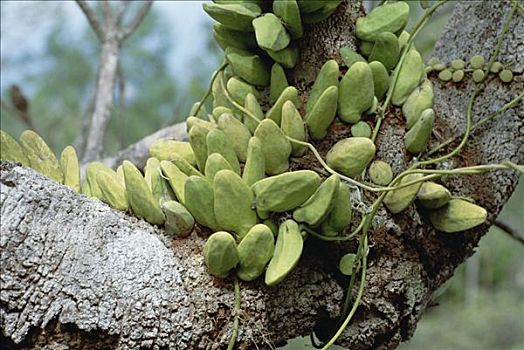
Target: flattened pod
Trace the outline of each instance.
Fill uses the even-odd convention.
[[[338,187],[334,200],[333,208],[326,219],[321,225],[321,233],[327,236],[337,236],[342,232],[350,225],[352,216],[352,209],[351,204],[350,189],[348,185],[340,181]]]
[[[426,109],[421,115],[419,120],[415,124],[405,135],[405,145],[407,150],[412,153],[420,153],[425,150],[430,139],[435,117],[432,109]]]
[[[150,147],[149,150],[151,157],[154,157],[161,161],[162,160],[172,160],[176,154],[177,155],[180,156],[192,165],[196,165],[196,161],[194,153],[191,147],[190,143],[186,142],[164,139],[155,141]]]
[[[339,49],[340,56],[341,55],[344,62],[349,69],[354,63],[359,62],[366,62],[366,60],[358,53],[349,47],[343,47]]]
[[[189,177],[180,170],[177,166],[172,163],[168,161],[160,161],[160,167],[163,174],[167,179],[171,188],[175,194],[178,201],[184,204],[186,203],[185,198],[185,183]]]
[[[205,176],[212,182],[217,173],[221,170],[233,170],[229,163],[221,154],[217,153],[211,153],[208,157],[206,164]]]
[[[371,53],[368,59],[369,62],[376,61],[382,62],[388,71],[392,70],[396,65],[398,61],[400,53],[399,41],[396,35],[390,32],[383,32],[378,35],[374,45]]]
[[[379,6],[374,9],[366,16],[357,19],[356,24],[356,34],[359,39],[369,41],[375,41],[380,33],[387,32],[395,33],[401,31],[407,24],[409,17],[409,5],[402,1],[389,3]]]
[[[93,197],[91,192],[89,184],[87,180],[85,180],[81,185],[81,193],[87,196],[92,198]]]
[[[92,197],[102,200],[103,198],[103,194],[97,182],[97,173],[104,172],[111,176],[115,176],[115,172],[111,168],[100,162],[92,162],[87,165],[86,170],[86,179],[89,184],[90,191]]]
[[[16,162],[20,163],[25,166],[29,166],[29,160],[24,153],[23,149],[16,140],[12,138],[9,134],[0,129],[0,159],[10,161]]]
[[[125,186],[130,206],[135,216],[139,218],[143,218],[151,224],[161,225],[165,222],[165,217],[158,203],[153,196],[145,180],[139,170],[129,161],[125,160],[123,163],[123,168],[126,186]]]
[[[209,181],[199,176],[191,176],[186,180],[185,187],[185,194],[190,200],[186,202],[186,207],[198,223],[215,231],[221,229],[217,222],[214,211],[214,191],[212,186]]]
[[[390,212],[395,213],[393,214],[399,213],[408,207],[414,201],[422,183],[420,182],[403,188],[388,192],[384,199],[384,203]],[[397,185],[401,185],[418,179],[424,176],[418,173],[414,174],[409,174],[403,177]]]
[[[237,274],[239,278],[245,281],[252,281],[262,274],[266,265],[272,258],[274,251],[274,237],[272,231],[268,226],[262,224],[258,224],[253,226],[242,240],[238,246],[239,266],[237,270]]]
[[[286,101],[283,106],[282,113],[281,128],[284,134],[290,137],[300,141],[306,141],[306,137],[304,125],[304,122],[294,104],[290,101]],[[292,142],[291,144],[293,156],[302,156],[306,150],[306,146],[303,146]]]
[[[290,42],[290,36],[286,29],[283,25],[279,18],[272,13],[267,13],[262,16],[256,18],[251,22],[255,31],[256,38],[259,48],[275,51],[282,50],[288,46]]]
[[[259,56],[248,51],[234,48],[233,47],[229,47],[225,50],[226,58],[232,69],[233,73],[252,85],[265,86],[269,85],[270,72],[268,67]]]
[[[282,66],[278,63],[274,63],[271,69],[270,88],[270,104],[274,104],[285,88],[289,86],[285,72]]]
[[[308,127],[309,134],[313,140],[322,140],[326,135],[329,127],[333,121],[337,112],[338,90],[337,86],[331,86],[326,89],[318,99],[313,107],[308,114],[306,114],[305,122]]]
[[[351,133],[353,137],[362,137],[371,138],[372,131],[371,128],[368,123],[363,121],[359,121],[358,123],[354,124],[351,128]]]
[[[402,50],[407,43],[410,38],[410,33],[404,30],[401,33],[398,38],[399,45],[399,49]]]
[[[314,84],[309,94],[306,105],[306,114],[313,109],[313,107],[322,94],[331,86],[338,86],[339,68],[338,63],[334,60],[328,60],[321,68],[317,76]]]
[[[231,109],[235,108],[228,99],[224,91],[223,84],[225,87],[228,79],[224,76],[224,72],[220,71],[217,75],[215,80],[212,83],[213,108],[220,106],[226,107]]]
[[[229,93],[234,101],[242,105],[248,93],[250,93],[258,97],[259,95],[258,91],[254,87],[238,77],[231,77],[227,82],[226,88]]]
[[[298,262],[302,253],[303,245],[303,239],[300,233],[297,223],[292,220],[287,220],[280,225],[276,244],[274,254],[269,264],[265,274],[265,284],[271,286],[277,284],[283,280],[294,268]]]
[[[208,113],[207,109],[206,109],[205,105],[202,105],[200,108],[200,102],[195,102],[192,107],[189,114],[191,116],[195,116],[201,118],[206,118]]]
[[[256,96],[251,93],[247,94],[245,99],[244,106],[248,111],[260,120],[264,119],[264,115],[259,103],[258,102]],[[244,123],[248,128],[251,133],[254,133],[259,123],[252,118],[244,114]]]
[[[408,130],[419,120],[421,113],[425,110],[433,107],[433,90],[431,80],[425,79],[420,86],[414,89],[405,102],[402,107],[403,113],[406,119],[406,126]]]
[[[45,142],[38,134],[31,130],[25,130],[21,135],[19,140],[25,154],[29,161],[30,167],[39,172],[60,183],[63,181],[63,176],[59,162],[53,152]]]
[[[253,33],[248,33],[244,31],[239,31],[230,29],[219,23],[214,23],[213,30],[214,38],[224,51],[228,47],[232,47],[240,49],[249,50],[256,49],[257,47],[256,39]]]
[[[101,200],[106,203],[113,208],[118,210],[125,211],[129,208],[129,204],[127,196],[126,189],[120,183],[117,179],[116,176],[112,176],[107,173],[103,172],[96,173],[96,181],[103,195]]]
[[[357,123],[361,118],[361,114],[372,107],[374,95],[374,85],[372,72],[368,64],[364,62],[356,62],[349,69],[339,84],[338,115],[342,121],[350,123]]]
[[[123,170],[123,166],[121,165],[117,167],[116,174],[117,179],[121,185],[125,188],[125,180]]]
[[[397,106],[401,106],[406,100],[411,93],[418,85],[423,76],[424,72],[423,60],[419,52],[415,49],[411,48],[406,55],[399,72],[398,79],[392,94],[392,103]]]
[[[258,137],[262,144],[262,150],[264,154],[265,161],[266,173],[270,175],[275,175],[286,171],[289,167],[289,157],[291,153],[291,145],[282,131],[274,121],[270,119],[263,119],[255,131],[254,136]]]
[[[204,176],[202,173],[197,170],[194,166],[190,164],[187,160],[176,154],[175,153],[172,157],[171,162],[177,166],[180,170],[188,176],[195,175],[200,176]]]
[[[175,199],[175,195],[172,190],[166,179],[162,176],[161,172],[160,161],[156,158],[152,157],[147,160],[146,165],[144,169],[144,177],[153,195],[160,205],[165,201],[171,200]]]
[[[294,86],[289,86],[283,90],[281,94],[275,103],[267,112],[265,116],[266,119],[270,119],[274,121],[279,127],[281,123],[282,112],[282,108],[283,104],[287,101],[291,101],[296,106],[298,106],[298,91]]]
[[[285,68],[289,69],[293,68],[297,64],[300,54],[299,48],[295,45],[292,42],[289,46],[284,49],[279,51],[267,50],[266,51],[271,58],[276,62],[280,64]]]
[[[255,4],[244,3],[236,4],[224,4],[206,3],[202,5],[204,10],[211,17],[226,27],[233,30],[253,32],[252,21],[262,13],[259,6]]]
[[[217,277],[224,278],[228,275],[230,270],[236,267],[239,260],[236,242],[233,236],[227,232],[223,231],[219,231],[214,233],[209,237],[204,246],[204,260],[211,274]]]
[[[231,114],[222,114],[218,119],[218,125],[219,129],[223,131],[227,139],[230,143],[238,159],[242,162],[246,162],[247,152],[247,148],[248,144],[251,134],[249,130],[242,122],[237,119]]]
[[[218,223],[223,229],[231,230],[237,233],[241,239],[246,235],[250,228],[254,226],[257,222],[257,218],[255,210],[253,209],[254,197],[252,190],[242,180],[236,173],[230,170],[221,170],[215,176],[213,185],[215,193],[214,206],[215,215]]]
[[[212,112],[214,118],[217,119],[223,114],[227,113],[232,114],[233,114],[233,111],[229,108],[222,106],[218,106],[214,108]]]
[[[354,177],[360,175],[374,157],[376,151],[376,147],[371,139],[362,137],[353,137],[344,139],[336,143],[327,154],[326,159],[327,164],[336,171],[338,171],[347,176]]]
[[[370,165],[369,170],[369,176],[372,182],[378,185],[382,186],[386,186],[392,181],[393,177],[393,172],[390,165],[385,162],[380,160],[376,160]]]
[[[323,220],[324,220],[332,209],[334,204],[334,199],[339,186],[340,180],[338,175],[332,175],[320,185],[316,191],[309,199],[293,212],[293,219],[298,222],[304,222],[311,226],[316,226]]]
[[[191,116],[186,119],[187,129],[188,133],[195,125],[198,125],[204,128],[208,131],[217,127],[215,123],[207,121],[204,120],[193,116]],[[172,152],[172,150],[170,150],[166,153],[168,153]],[[182,150],[188,150],[186,149],[182,148],[184,149]],[[166,159],[164,160],[168,160],[170,159]],[[159,159],[162,158],[161,156]]]
[[[203,172],[205,171],[205,165],[207,158],[208,152],[206,139],[208,134],[209,130],[199,125],[195,125],[189,132],[189,138],[191,147],[194,153],[197,165],[200,171]]]
[[[296,0],[275,0],[273,3],[273,11],[277,16],[281,18],[290,34],[292,39],[297,39],[303,36],[303,29],[299,6],[297,4]]]
[[[262,149],[262,145],[259,138],[255,136],[250,138],[248,145],[247,159],[243,171],[242,178],[247,185],[250,186],[261,179],[265,178],[265,162],[264,155]]]
[[[336,10],[338,6],[343,0],[325,0],[323,6],[319,9],[313,12],[309,13],[304,13],[302,17],[304,23],[309,24],[317,23],[322,21],[326,19]]]
[[[194,225],[195,221],[193,217],[187,209],[181,204],[173,200],[162,203],[161,207],[166,217],[165,228],[165,232],[170,235],[173,235],[182,237],[186,237],[192,232]]]
[[[300,171],[287,172],[283,174],[266,178],[254,183],[251,187],[255,195],[257,211],[274,212],[284,212],[296,208],[306,201],[316,190],[319,186],[321,182],[319,175],[315,172],[310,170],[298,170]]]
[[[449,190],[443,186],[434,182],[424,182],[421,187],[417,195],[418,203],[425,207],[429,209],[436,209],[441,207],[447,204],[451,199],[451,194]]]
[[[373,78],[374,88],[374,92],[375,96],[379,101],[383,98],[389,87],[390,82],[390,78],[388,73],[386,69],[382,63],[378,61],[374,61],[368,64],[372,72]]]
[[[240,174],[240,165],[238,159],[234,150],[232,146],[228,141],[224,132],[219,129],[214,129],[209,132],[206,138],[206,142],[208,151],[208,155],[215,153],[220,153],[229,163],[234,171]]]
[[[459,232],[470,229],[484,223],[487,217],[487,211],[483,208],[479,206],[462,199],[452,199],[447,205],[437,210],[430,212],[429,217],[432,224],[437,230],[449,233]]]
[[[80,192],[80,170],[78,158],[75,149],[71,146],[67,146],[61,153],[60,165],[63,173],[63,183],[78,192]]]

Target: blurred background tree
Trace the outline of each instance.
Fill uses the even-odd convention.
[[[28,126],[14,110],[11,101],[11,86],[18,85],[28,102],[28,112],[36,129],[56,152],[69,144],[78,143],[83,121],[87,115],[94,91],[99,57],[99,46],[93,32],[75,3],[35,1],[21,2],[1,1],[0,5],[1,19],[1,128],[17,138]],[[221,54],[211,35],[211,22],[201,9],[201,1],[177,1],[173,2],[156,2],[140,26],[126,42],[121,51],[121,64],[114,107],[105,142],[105,155],[110,155],[160,128],[183,120],[187,117],[192,104],[202,96],[207,88],[212,71],[219,65]],[[438,349],[463,349],[510,350],[524,349],[524,246],[498,228],[494,228],[483,238],[476,254],[457,270],[454,277],[435,296],[435,307],[428,309],[411,341],[401,346],[401,350]],[[431,21],[418,38],[416,45],[427,59],[455,3],[450,1]],[[499,218],[523,235],[524,185],[522,181]],[[312,349],[308,339],[294,339],[285,349]],[[420,15],[421,11],[417,1],[410,1],[412,22]],[[367,1],[368,10],[377,5],[376,1]]]

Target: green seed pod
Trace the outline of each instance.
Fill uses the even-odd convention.
[[[175,195],[167,181],[163,176],[161,172],[160,161],[156,158],[152,157],[147,160],[146,165],[144,169],[144,177],[155,199],[161,204],[166,201],[175,199]]]
[[[330,236],[336,236],[343,232],[351,223],[352,213],[350,190],[349,186],[342,182],[340,182],[334,199],[333,207],[327,218],[321,225],[321,231],[323,235]]]
[[[367,122],[361,121],[352,126],[351,129],[351,133],[353,137],[358,137],[371,138],[372,131],[371,128]]]
[[[396,65],[399,59],[400,53],[399,43],[398,39],[396,35],[390,32],[383,32],[378,35],[368,60],[369,62],[376,61],[382,62],[388,71],[393,69]]]
[[[283,104],[287,101],[291,101],[296,106],[298,106],[298,91],[294,86],[289,86],[283,90],[281,94],[275,103],[267,112],[265,116],[266,119],[270,119],[275,122],[279,127],[281,123],[282,112],[282,108]]]
[[[274,212],[284,212],[296,208],[305,202],[316,190],[319,186],[321,182],[319,175],[315,172],[310,170],[298,170],[300,171],[287,172],[283,174],[266,178],[254,183],[251,187],[255,194],[257,211]]]
[[[285,72],[281,65],[277,63],[274,63],[271,69],[270,90],[270,104],[274,104],[285,88],[289,86]]]
[[[505,83],[510,83],[513,79],[513,72],[507,69],[503,69],[505,70],[500,71],[499,76],[500,80],[504,82]]]
[[[440,72],[441,71],[445,70],[446,69],[446,65],[442,63],[438,63],[433,66],[433,69]]]
[[[231,145],[238,159],[242,162],[246,162],[247,152],[247,147],[251,134],[249,130],[242,122],[237,119],[231,114],[222,114],[218,119],[218,128],[223,131],[227,139]]]
[[[218,225],[214,211],[214,191],[211,183],[202,177],[198,176],[190,176],[186,181],[184,189],[185,195],[191,199],[186,202],[186,207],[193,216],[194,218],[199,224],[207,227],[214,231],[219,230],[220,226]]]
[[[272,257],[273,256],[275,243],[273,233],[268,226],[261,224],[257,224],[250,229],[238,246],[239,266],[237,270],[237,274],[240,279],[246,281],[251,281],[255,279],[263,273],[265,267]]]
[[[325,0],[323,6],[319,9],[313,12],[309,13],[304,13],[302,17],[304,23],[308,24],[312,24],[317,23],[323,21],[329,17],[337,8],[342,1],[343,0]]]
[[[360,175],[374,157],[376,150],[374,143],[369,138],[359,137],[353,137],[344,139],[336,143],[327,154],[326,159],[327,164],[336,171],[338,171],[347,176],[352,177]]]
[[[438,58],[434,57],[431,57],[428,62],[428,65],[434,67],[438,64],[441,64],[441,62]]]
[[[419,120],[415,124],[405,135],[405,143],[406,149],[410,152],[415,154],[423,152],[427,147],[431,134],[435,118],[433,109],[427,109],[422,112]]]
[[[393,3],[388,3],[377,7],[370,12],[367,16],[358,18],[356,22],[356,34],[359,39],[369,41],[375,41],[379,34],[385,32],[395,33],[401,31],[407,24],[409,17],[409,5],[404,2],[395,2]]]
[[[426,78],[419,87],[415,88],[412,93],[411,93],[402,107],[403,114],[406,119],[406,126],[408,130],[412,128],[415,123],[419,120],[421,113],[425,110],[433,107],[433,98],[434,98],[432,82]]]
[[[304,203],[293,212],[293,219],[298,222],[304,222],[311,226],[316,226],[323,220],[324,220],[333,208],[336,193],[339,187],[340,179],[337,175],[332,175],[321,184],[313,195]]]
[[[153,196],[145,180],[139,170],[129,161],[125,160],[123,163],[123,168],[126,186],[125,186],[129,204],[135,216],[139,218],[143,218],[148,222],[155,225],[162,225],[165,221],[165,217],[158,203]]]
[[[366,41],[361,41],[360,48],[359,46],[360,52],[361,53],[366,57],[367,57],[371,54],[374,44],[374,42]]]
[[[329,86],[318,99],[312,109],[306,115],[305,122],[308,127],[310,137],[314,140],[322,140],[326,135],[329,127],[333,121],[337,112],[338,90],[337,86]]]
[[[429,209],[436,209],[441,207],[447,204],[451,199],[451,195],[450,191],[443,186],[434,182],[424,182],[421,187],[417,195],[418,203],[425,207]]]
[[[475,83],[479,83],[482,82],[485,76],[485,74],[483,70],[481,69],[477,69],[473,72],[472,76],[473,80]]]
[[[244,102],[246,95],[250,93],[254,95],[258,98],[259,94],[257,90],[251,85],[244,81],[238,77],[231,77],[227,82],[227,90],[231,96],[234,101],[240,104]]]
[[[199,108],[200,104],[200,102],[195,102],[192,107],[190,111],[190,116],[195,116],[201,118],[206,118],[208,113],[207,109],[206,109],[205,105],[201,105],[203,106]],[[198,108],[198,112],[197,114],[197,110]]]
[[[242,178],[247,185],[250,186],[261,179],[265,178],[265,159],[263,154],[261,141],[255,136],[250,138],[248,145],[247,157],[242,176]]]
[[[324,6],[325,2],[325,0],[297,0],[297,2],[299,6],[300,11],[303,13],[309,13],[314,12],[320,9]]]
[[[232,146],[228,141],[226,134],[222,130],[218,129],[214,129],[207,134],[206,141],[208,153],[208,156],[213,153],[218,153],[222,155],[229,163],[234,171],[238,174],[240,174],[240,165],[237,157],[235,151]]]
[[[209,237],[204,246],[204,260],[211,274],[220,278],[226,278],[231,269],[235,268],[239,261],[238,253],[235,239],[232,235],[224,231],[219,231],[214,233]]]
[[[451,80],[453,76],[450,70],[446,69],[444,69],[438,74],[438,78],[442,81],[446,82]]]
[[[167,180],[176,197],[180,203],[185,204],[185,183],[189,177],[180,170],[177,166],[172,163],[168,161],[161,161],[160,166],[162,173]]]
[[[368,64],[372,72],[374,87],[374,92],[375,96],[379,101],[383,98],[389,88],[390,82],[390,78],[388,73],[386,69],[382,63],[378,61],[374,61]]]
[[[121,165],[117,167],[116,173],[116,177],[120,184],[125,188],[125,179],[123,169],[123,165]]]
[[[351,253],[347,253],[349,254],[346,254],[340,259],[339,264],[339,269],[343,275],[351,276],[353,272],[353,267],[355,263],[356,257],[356,255]]]
[[[212,122],[206,121],[197,117],[191,116],[186,119],[187,129],[188,133],[195,125],[198,125],[206,129],[206,130],[210,130],[216,128],[216,124]],[[170,159],[165,159],[168,160]]]
[[[238,76],[250,84],[254,85],[263,86],[269,85],[270,77],[270,71],[268,66],[262,60],[259,56],[248,51],[229,47],[225,51],[226,61],[230,64],[233,74]]]
[[[262,109],[259,104],[255,95],[248,93],[245,99],[244,106],[248,111],[260,120],[264,119],[264,115]],[[244,124],[248,127],[249,131],[253,134],[258,126],[258,122],[254,120],[249,116],[245,115],[243,119],[244,119]]]
[[[202,5],[204,10],[211,17],[226,27],[233,30],[251,32],[253,31],[252,21],[260,15],[261,11],[260,7],[255,4],[244,3],[236,4],[224,4],[206,3]]]
[[[194,218],[186,208],[181,204],[173,200],[164,202],[161,206],[164,213],[166,217],[165,226],[165,231],[168,235],[172,235],[180,237],[186,237],[192,232],[195,222]]]
[[[462,70],[457,70],[453,72],[452,77],[453,82],[457,83],[461,81],[464,77],[464,71]]]
[[[271,58],[276,62],[280,64],[285,68],[290,69],[294,67],[297,63],[300,55],[300,51],[298,47],[292,43],[284,49],[279,51],[267,50],[266,51]]]
[[[449,233],[453,233],[467,230],[477,226],[485,222],[487,217],[487,211],[483,208],[479,206],[462,199],[451,199],[447,205],[437,210],[430,212],[429,217],[432,224],[437,230]]]
[[[256,39],[259,47],[269,50],[276,51],[282,50],[288,46],[290,42],[290,36],[286,29],[283,25],[279,18],[272,13],[268,13],[256,18],[251,22],[255,30]]]
[[[156,141],[150,146],[149,150],[150,156],[162,160],[166,160],[170,161],[176,156],[182,157],[184,159],[191,165],[196,165],[195,155],[191,146],[190,143],[186,142],[164,139],[161,139]]]
[[[289,157],[291,153],[291,145],[290,143],[282,131],[274,121],[270,119],[264,119],[259,125],[255,131],[254,136],[258,137],[262,144],[262,150],[264,155],[266,171],[265,172],[270,175],[275,175],[286,171],[289,167]]]
[[[339,85],[338,111],[339,117],[342,121],[352,124],[358,122],[361,118],[361,114],[372,107],[374,94],[373,74],[368,64],[364,62],[356,62],[349,69],[344,76]]]
[[[382,186],[386,186],[392,182],[393,176],[393,172],[390,165],[382,160],[377,160],[372,162],[369,168],[369,176],[371,181],[376,184]]]
[[[89,197],[93,198],[93,196],[91,192],[89,184],[87,180],[85,180],[81,185],[81,193]]]
[[[402,188],[388,192],[384,199],[384,203],[390,212],[395,214],[399,213],[408,207],[414,201],[422,183],[420,182],[415,184]],[[416,173],[414,174],[409,174],[403,177],[397,185],[401,185],[419,179],[424,175]]]
[[[457,70],[461,70],[465,68],[465,62],[461,59],[454,59],[456,60],[452,60],[450,64],[452,69]]]
[[[223,84],[225,87],[227,80],[231,77],[225,77],[224,75],[225,69],[224,72],[220,71],[218,72],[216,77],[212,84],[213,108],[221,106],[234,110],[234,106],[232,104],[228,99],[223,88]],[[188,132],[189,130],[189,124],[188,126]],[[187,124],[187,119],[186,122]]]
[[[303,30],[302,21],[299,8],[296,0],[275,0],[273,3],[273,13],[282,19],[284,25],[290,33],[292,39],[297,39],[303,37]]]
[[[366,61],[359,53],[355,52],[352,48],[348,47],[342,47],[338,50],[346,66],[349,68],[356,62],[366,62]],[[338,66],[337,68],[337,84],[338,82]]]
[[[309,94],[305,109],[307,114],[312,110],[317,101],[320,97],[329,87],[334,86],[338,87],[339,68],[338,63],[334,60],[328,60],[321,68],[317,76],[314,84]]]
[[[258,47],[254,33],[248,33],[244,31],[238,31],[230,29],[226,27],[219,23],[215,23],[213,27],[213,31],[214,37],[218,44],[224,50],[228,47],[233,47],[238,49],[249,50],[253,50]]]
[[[101,172],[106,173],[111,176],[115,176],[116,174],[111,168],[100,162],[92,162],[87,165],[86,170],[86,179],[89,184],[90,192],[92,197],[102,200],[103,198],[103,194],[98,184],[97,179],[97,174]]]
[[[297,223],[292,220],[287,220],[280,225],[274,253],[265,274],[265,283],[269,286],[275,285],[282,281],[294,268],[297,264],[302,253],[303,247],[303,240]]]
[[[75,150],[72,146],[68,146],[61,152],[60,166],[62,170],[63,174],[63,184],[70,187],[76,191],[80,193],[80,168],[78,158]]]
[[[204,175],[182,157],[176,154],[175,153],[172,157],[171,162],[177,166],[182,172],[188,176],[196,175],[197,176],[204,176]]]
[[[282,113],[281,128],[284,134],[285,135],[300,141],[306,141],[306,135],[304,126],[304,122],[294,104],[290,101],[286,101],[282,108]],[[295,143],[291,143],[292,150],[291,154],[298,157],[303,155],[306,149],[306,146],[300,145]],[[336,103],[335,106],[336,109]]]
[[[404,48],[410,38],[410,33],[404,30],[401,33],[398,38],[399,48],[401,50]]]
[[[206,140],[209,130],[199,125],[195,125],[188,133],[191,147],[194,153],[195,159],[198,167],[201,172],[205,172],[205,165],[207,158],[208,153]]]
[[[30,167],[44,175],[60,183],[63,181],[63,174],[59,162],[53,152],[45,142],[38,134],[31,130],[25,130],[21,135],[19,141],[26,156],[29,161]]]
[[[474,55],[470,60],[470,64],[472,69],[481,69],[483,66],[485,62],[485,60],[483,56],[479,55]]]
[[[221,106],[217,106],[217,107],[213,109],[212,114],[215,119],[217,119],[223,114],[233,114],[233,111],[229,108]]]
[[[499,73],[503,68],[502,62],[494,61],[490,68],[490,72],[493,73]]]
[[[102,197],[101,200],[106,203],[111,207],[115,209],[123,211],[127,211],[129,207],[128,199],[125,187],[121,185],[121,184],[116,177],[116,174],[112,176],[105,172],[100,172],[96,174],[96,181],[102,193]]]
[[[221,170],[233,170],[229,163],[221,154],[217,153],[213,153],[208,156],[206,163],[205,176],[211,181],[213,181],[216,174]]]
[[[254,197],[253,192],[247,184],[234,172],[230,170],[221,170],[215,175],[213,184],[215,197],[214,198],[214,209],[216,218],[218,223],[222,228],[236,232],[241,240],[246,234],[257,222],[257,218],[255,210],[253,209]]]
[[[25,154],[23,149],[18,142],[14,139],[7,133],[0,129],[0,159],[8,161],[11,161],[19,163],[25,166],[29,166],[29,160]]]
[[[392,103],[397,106],[401,106],[414,89],[419,85],[424,73],[424,68],[422,58],[420,54],[416,49],[412,48],[408,52],[405,57],[403,64],[400,69],[397,82],[392,95]]]

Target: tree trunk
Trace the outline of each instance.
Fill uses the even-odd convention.
[[[6,348],[25,347],[52,349],[132,348],[221,349],[227,344],[232,327],[233,289],[231,281],[216,279],[209,275],[204,265],[201,249],[208,232],[198,229],[187,239],[172,240],[162,230],[77,193],[30,170],[8,163],[1,163],[1,282],[0,303],[2,343]],[[487,223],[475,229],[451,235],[436,232],[414,208],[393,216],[382,208],[375,219],[371,233],[365,294],[354,319],[341,338],[341,344],[354,349],[392,349],[411,336],[434,291],[453,274],[454,269],[470,255],[515,188],[518,178],[515,171],[479,176],[449,177],[443,182],[454,194],[472,197],[490,212]],[[242,310],[237,348],[242,349],[281,344],[290,338],[309,334],[318,320],[337,317],[347,282],[336,270],[337,257],[348,249],[355,249],[354,244],[338,245],[307,239],[305,253],[297,269],[277,287],[266,287],[260,281],[241,284]],[[467,2],[458,3],[434,54],[445,62],[457,58],[468,59],[476,53],[488,58],[510,8],[511,2]],[[523,103],[474,132],[462,153],[443,164],[443,168],[497,162],[507,159],[524,164]],[[291,74],[303,98],[321,64],[329,58],[336,57],[339,63],[338,46],[354,44],[353,22],[361,13],[360,3],[345,3],[324,23],[312,26],[304,39],[301,65]],[[493,78],[475,101],[473,117],[476,122],[522,92],[524,22],[517,12],[501,50],[499,61],[516,61],[513,70],[521,76],[508,86]],[[438,134],[442,141],[464,131],[466,103],[473,86],[469,79],[460,84],[442,83],[431,77],[434,84]],[[390,162],[397,174],[411,161],[403,147],[404,121],[399,110],[391,108],[379,135],[377,157]],[[324,153],[335,140],[348,134],[347,127],[334,123],[329,139],[318,146]]]

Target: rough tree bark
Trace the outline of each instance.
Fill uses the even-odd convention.
[[[201,251],[207,232],[197,229],[189,239],[172,240],[160,229],[76,193],[26,168],[3,162],[1,172],[1,276],[0,308],[2,336],[1,345],[7,348],[28,347],[52,349],[133,348],[212,349],[225,348],[232,327],[233,289],[230,281],[211,278],[204,265]],[[490,212],[488,222],[477,229],[451,235],[435,232],[414,208],[397,215],[390,215],[383,209],[379,211],[370,234],[369,269],[363,301],[340,343],[353,349],[394,348],[401,342],[410,338],[433,293],[473,251],[513,191],[518,179],[514,171],[483,176],[449,177],[444,182],[454,194],[471,196]],[[296,270],[277,288],[269,288],[258,282],[241,284],[242,309],[238,348],[267,347],[269,343],[280,344],[292,337],[308,334],[319,319],[337,316],[347,281],[336,273],[337,254],[355,245],[339,246],[308,239],[304,256]],[[509,2],[468,2],[459,3],[434,53],[444,61],[459,58],[468,58],[477,53],[488,57],[510,7]],[[494,163],[507,159],[524,164],[523,103],[473,133],[462,154],[441,167]],[[313,26],[304,40],[303,62],[292,75],[303,97],[323,61],[336,55],[339,45],[354,45],[353,21],[361,13],[360,3],[345,4],[325,23]],[[513,21],[501,51],[500,61],[517,61],[514,70],[522,77],[509,86],[493,78],[475,102],[474,121],[486,116],[523,91],[524,23],[521,12]],[[436,97],[437,129],[440,141],[464,131],[466,101],[473,86],[467,81],[458,85],[440,83],[433,78]],[[403,148],[404,125],[400,111],[391,108],[378,140],[378,157],[391,163],[397,173],[411,161]],[[349,133],[339,124],[334,124],[329,140],[319,146],[325,152],[329,143]]]

